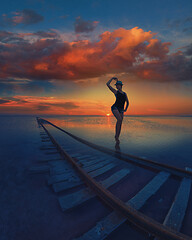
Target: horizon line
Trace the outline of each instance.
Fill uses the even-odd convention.
[[[103,117],[110,117],[114,116],[112,114],[108,116],[106,115],[68,115],[62,114],[64,115],[60,114],[21,114],[5,113],[0,113],[0,116],[40,116],[38,115],[43,116],[63,116],[70,117],[77,116],[79,117],[88,116],[92,117],[90,116],[96,117],[94,116]],[[150,116],[154,117],[167,116],[178,116],[182,117],[180,116],[187,117],[192,117],[192,114],[168,114],[154,115],[148,114],[150,115],[144,114],[146,115],[142,114],[137,114],[133,115],[134,114],[130,115],[124,115],[124,117],[128,117],[139,116],[143,117],[147,116],[151,117]]]

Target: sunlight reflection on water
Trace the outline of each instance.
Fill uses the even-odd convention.
[[[192,151],[191,149],[192,141],[192,117],[134,117],[126,116],[123,121],[120,138],[120,147],[121,151],[135,155],[152,159],[157,161],[175,165],[182,167],[191,167],[192,165],[190,160]],[[50,116],[45,118],[60,127],[80,137],[97,144],[114,149],[115,143],[114,139],[116,119],[113,117],[75,116],[58,117]]]

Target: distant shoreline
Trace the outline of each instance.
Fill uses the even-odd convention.
[[[34,114],[0,114],[0,117],[7,117],[5,116],[14,117],[23,117],[21,116],[26,117],[113,117],[113,115],[108,116],[104,115],[52,115],[40,114],[42,115]],[[192,117],[192,113],[191,115],[124,115],[124,117]]]

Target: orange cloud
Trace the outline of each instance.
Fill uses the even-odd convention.
[[[41,64],[37,64],[34,66],[35,70],[48,70],[48,64],[46,63],[39,63]]]
[[[92,96],[81,100],[81,97],[77,98],[49,97],[45,97],[23,96],[18,95],[13,97],[0,97],[0,112],[6,114],[4,113],[19,114],[43,114],[66,115],[101,115],[105,116],[108,114],[113,117],[110,107],[114,102],[115,100],[109,91],[109,97],[104,96],[104,99],[101,95],[96,101],[94,97],[94,92],[92,92]],[[184,98],[176,96],[168,96],[160,94],[156,96],[153,92],[151,98],[147,98],[142,96],[138,93],[134,93],[131,97],[129,93],[128,94],[130,100],[130,105],[125,115],[168,115],[187,114],[191,114],[192,104],[188,97]]]
[[[157,81],[187,80],[191,79],[190,74],[191,62],[182,51],[173,54],[169,54],[169,50],[170,42],[166,42],[162,43],[159,39],[153,37],[157,34],[150,31],[146,32],[140,28],[135,27],[131,29],[120,28],[113,31],[106,31],[99,35],[99,41],[82,40],[72,41],[63,41],[57,37],[57,33],[43,32],[33,33],[42,38],[31,42],[23,37],[30,35],[28,34],[16,34],[4,31],[0,33],[0,41],[6,41],[7,45],[0,43],[0,66],[2,70],[0,74],[0,78],[16,77],[20,77],[32,79],[50,79],[71,80],[75,81],[79,79],[87,79],[102,76],[106,74],[112,74],[125,72],[134,74],[142,79]],[[14,44],[8,45],[13,36],[16,39]]]
[[[16,96],[12,97],[1,97],[0,100],[0,111],[3,113],[13,113],[11,114],[18,113],[23,114],[27,113],[34,114],[47,114],[70,115],[106,115],[106,113],[109,113],[109,108],[105,106],[101,105],[95,101],[91,101],[75,100],[71,99],[71,100],[67,99],[52,97],[44,97],[24,96]]]

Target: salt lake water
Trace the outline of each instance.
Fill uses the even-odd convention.
[[[192,168],[192,163],[191,159],[192,153],[192,117],[155,116],[151,117],[145,116],[131,116],[125,115],[123,120],[120,137],[120,151],[130,154],[150,159],[159,162],[164,163],[183,168],[188,167]],[[103,116],[42,116],[38,116],[50,121],[56,125],[80,137],[99,145],[107,147],[115,150],[115,141],[114,137],[116,120],[114,116],[107,117]],[[36,126],[36,116],[11,116],[0,116],[0,123],[1,137],[0,144],[3,144],[4,151],[6,151],[6,147],[5,142],[9,148],[9,141],[17,143],[17,137],[20,136],[23,141],[32,137],[34,129]],[[9,138],[11,134],[11,140]]]
[[[192,168],[192,163],[191,159],[192,153],[192,117],[158,116],[149,117],[147,116],[124,116],[120,137],[120,151],[134,155],[150,159],[159,162],[164,163],[183,168],[188,167]],[[99,145],[111,148],[115,150],[115,138],[114,140],[116,119],[112,116],[108,117],[102,116],[101,117],[95,116],[45,116],[43,117],[56,125],[80,137]]]

